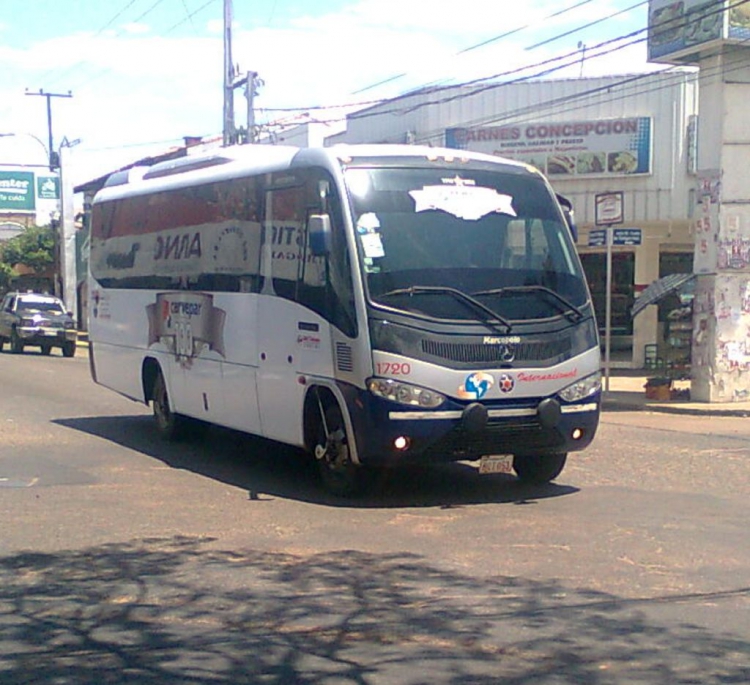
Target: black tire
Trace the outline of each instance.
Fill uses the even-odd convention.
[[[71,358],[75,356],[76,350],[76,341],[65,341],[62,346],[62,352],[63,356],[67,358]]]
[[[157,431],[162,438],[169,441],[175,441],[185,438],[187,434],[189,422],[188,418],[179,414],[173,413],[171,406],[165,381],[161,372],[159,372],[154,383],[152,402],[152,409]]]
[[[1,353],[4,349],[4,345],[6,341],[6,340],[4,337],[0,337],[0,351]]]
[[[11,332],[10,344],[12,353],[19,354],[23,352],[24,348],[24,343],[18,334],[14,327]]]
[[[332,404],[325,411],[325,424],[319,418],[314,449],[314,455],[316,460],[321,482],[326,491],[338,497],[352,497],[361,493],[366,483],[365,469],[351,461],[349,447],[349,437],[344,419],[338,404]]]
[[[543,484],[548,483],[556,478],[562,471],[565,465],[567,457],[567,453],[557,453],[559,454],[539,455],[516,455],[513,459],[513,467],[519,479],[524,482],[532,484]]]
[[[45,356],[49,356],[51,352],[51,346],[49,345],[42,345],[40,349],[41,349],[41,354]]]

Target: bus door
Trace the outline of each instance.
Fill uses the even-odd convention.
[[[263,261],[264,280],[258,307],[259,362],[258,383],[260,417],[264,436],[302,445],[302,404],[306,388],[304,384],[309,376],[326,379],[334,378],[332,324],[351,337],[356,334],[353,291],[349,258],[346,247],[340,204],[335,194],[333,183],[322,170],[307,169],[297,172],[296,184],[274,187],[266,192]],[[325,213],[331,217],[334,230],[331,255],[313,255],[309,248],[307,225],[310,215]]]
[[[263,274],[263,283],[258,303],[258,390],[260,419],[263,436],[294,444],[302,444],[301,410],[305,389],[301,381],[302,375],[313,371],[315,357],[323,354],[327,346],[330,350],[327,331],[321,318],[303,307],[300,302],[299,276],[303,273],[305,216],[305,185],[300,175],[286,174],[271,174],[265,196],[261,266]]]

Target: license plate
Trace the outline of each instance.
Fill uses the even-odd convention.
[[[487,455],[480,458],[479,471],[480,474],[513,474],[513,459],[512,455]]]

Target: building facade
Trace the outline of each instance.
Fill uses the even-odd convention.
[[[694,240],[692,219],[695,207],[698,92],[698,73],[693,69],[673,68],[660,73],[451,87],[419,91],[349,115],[345,132],[326,139],[326,145],[341,143],[417,143],[478,151],[522,160],[545,171],[556,191],[572,200],[579,229],[578,246],[595,302],[600,328],[604,330],[606,266],[606,245],[603,227],[596,224],[596,197],[609,193],[622,193],[623,221],[613,232],[612,262],[611,339],[613,366],[640,368],[654,355],[668,361],[685,350],[675,350],[669,332],[669,303],[647,308],[633,319],[631,309],[637,294],[658,278],[674,273],[693,271]]]

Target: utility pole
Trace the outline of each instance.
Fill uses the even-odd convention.
[[[245,81],[245,96],[247,100],[247,137],[245,142],[250,143],[256,143],[258,138],[256,129],[255,118],[254,98],[258,93],[258,88],[264,84],[263,80],[258,77],[258,73],[252,71],[247,73]]]
[[[232,59],[232,21],[233,15],[232,0],[224,0],[224,77],[223,128],[223,145],[228,146],[236,143],[236,132],[234,114],[234,67]]]
[[[234,91],[238,88],[245,86],[245,95],[248,101],[247,120],[247,133],[244,142],[252,143],[256,142],[254,107],[254,98],[257,93],[257,88],[263,84],[257,73],[250,71],[244,76],[238,76],[239,70],[234,66],[232,56],[232,27],[233,13],[232,0],[224,0],[224,71],[223,134],[223,145],[227,146],[239,143],[239,133],[236,127],[234,111]]]
[[[42,88],[37,92],[31,92],[26,88],[26,95],[35,96],[41,96],[46,98],[47,102],[47,116],[48,138],[48,143],[49,165],[51,171],[59,168],[59,154],[55,151],[53,143],[52,113],[51,102],[52,97],[61,97],[72,98],[72,92],[62,93],[53,93],[45,92]]]

